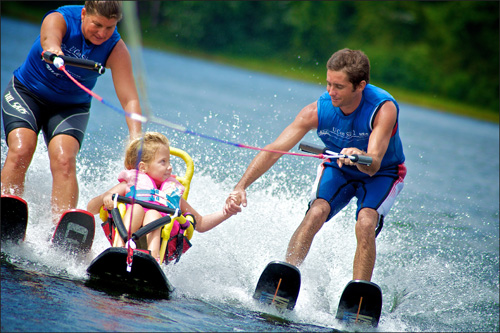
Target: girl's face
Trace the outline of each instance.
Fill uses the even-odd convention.
[[[155,155],[154,160],[147,164],[144,163],[142,171],[149,175],[159,186],[162,183],[171,176],[172,171],[172,167],[170,163],[170,152],[168,146],[160,146]]]

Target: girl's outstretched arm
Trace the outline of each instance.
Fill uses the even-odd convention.
[[[233,215],[236,215],[236,213],[233,214],[225,213],[221,210],[221,211],[206,215],[202,216],[185,200],[182,197],[180,204],[182,213],[191,213],[195,217],[196,223],[196,228],[195,230],[201,233],[205,232],[212,229]]]

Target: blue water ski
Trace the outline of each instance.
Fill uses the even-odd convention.
[[[79,254],[87,253],[91,248],[95,233],[95,225],[94,216],[90,213],[84,210],[76,209],[72,209],[63,213],[57,226],[52,239],[53,244]]]
[[[340,300],[336,318],[345,323],[350,324],[356,324],[377,327],[380,318],[382,306],[382,293],[380,287],[374,283],[361,280],[353,280],[348,283],[343,292]]]
[[[271,304],[280,309],[285,309],[292,310],[296,303],[300,288],[301,280],[300,272],[297,267],[282,261],[273,261],[268,264],[261,275],[259,279],[254,293],[253,298],[264,304]]]
[[[16,242],[23,242],[25,237],[28,221],[28,207],[26,201],[17,196],[11,195],[2,195],[1,198],[1,240],[3,241],[8,240]]]

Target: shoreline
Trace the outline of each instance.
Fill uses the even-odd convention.
[[[150,36],[143,33],[141,37],[143,47],[147,47],[153,49],[206,60],[253,71],[314,84],[324,84],[324,69],[312,70],[309,67],[305,68],[299,64],[283,63],[277,56],[265,58],[246,58],[242,56],[225,53],[209,53],[195,49],[187,49],[174,43],[158,42],[154,35]],[[473,119],[499,124],[500,120],[500,113],[493,110],[485,110],[476,106],[464,104],[457,101],[412,91],[405,90],[383,83],[373,80],[374,84],[383,88],[388,91],[400,102],[427,108],[437,111],[463,116]],[[21,17],[16,17],[10,13],[4,13],[4,16],[9,18],[23,21],[34,24],[39,24],[33,21],[36,15],[21,15]]]
[[[315,84],[324,84],[324,79],[318,76],[317,72],[302,68],[296,69],[297,66],[292,64],[284,64],[276,58],[262,59],[248,59],[231,55],[207,53],[199,50],[190,50],[170,44],[166,45],[143,36],[143,46],[160,51],[164,51],[186,56],[202,59],[257,72],[310,83]],[[380,86],[388,91],[400,102],[427,108],[437,111],[466,117],[477,120],[485,121],[498,124],[500,121],[499,114],[491,110],[481,110],[480,108],[455,101],[412,91],[405,90],[373,80],[375,85]]]

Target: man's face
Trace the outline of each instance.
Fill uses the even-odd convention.
[[[362,92],[366,84],[363,80],[355,90],[353,84],[349,81],[346,73],[342,71],[327,70],[327,90],[331,98],[333,106],[341,108],[344,113],[349,114],[355,111],[361,100]]]

